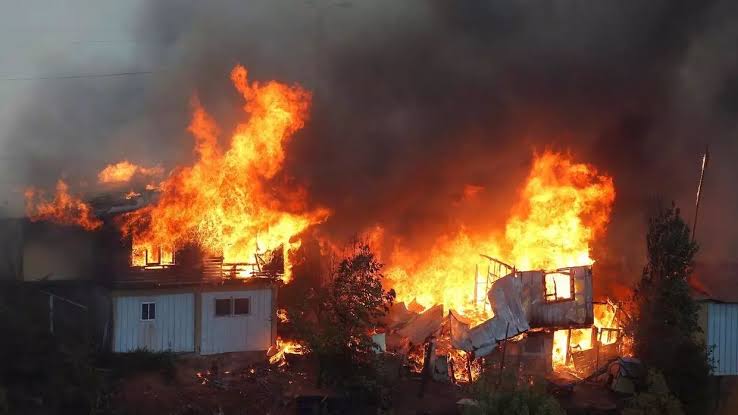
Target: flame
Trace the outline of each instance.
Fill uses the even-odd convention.
[[[545,274],[545,292],[554,294],[556,298],[551,298],[551,300],[563,300],[572,298],[572,289],[571,282],[572,280],[570,275],[556,272]]]
[[[136,192],[132,190],[130,191],[124,195],[125,197],[125,199],[130,200],[141,196],[141,193]]]
[[[286,340],[282,340],[279,336],[276,340],[276,352],[269,357],[269,364],[276,364],[281,367],[287,364],[285,354],[292,354],[301,355],[305,353],[302,346],[298,343],[294,341]]]
[[[290,322],[289,321],[288,315],[286,309],[278,309],[277,312],[277,316],[279,320],[279,322],[284,323]]]
[[[98,182],[107,184],[116,183],[127,183],[136,175],[151,177],[154,176],[161,176],[163,173],[163,169],[159,166],[147,168],[132,163],[127,160],[124,160],[117,163],[107,165],[104,169],[99,172],[98,177]]]
[[[546,152],[536,158],[519,202],[511,219],[507,222],[505,236],[511,249],[509,257],[519,269],[555,269],[560,267],[592,264],[593,260],[590,256],[591,245],[595,238],[603,234],[610,219],[610,214],[615,195],[614,185],[611,177],[599,174],[593,166],[574,162],[567,156],[558,153]]]
[[[29,188],[25,190],[26,210],[26,215],[33,221],[48,221],[61,224],[80,226],[86,230],[94,230],[102,227],[102,221],[95,217],[90,206],[77,197],[70,195],[68,186],[64,181],[58,180],[56,187],[56,192],[53,199],[49,201],[43,199],[43,192],[33,188]]]
[[[589,350],[594,347],[594,341],[599,341],[601,345],[606,345],[613,344],[621,340],[622,332],[620,331],[622,324],[617,318],[617,307],[613,304],[609,302],[606,304],[594,304],[594,326],[599,334],[595,337],[593,328],[572,329],[568,343],[568,347],[573,351],[580,351]],[[568,330],[556,330],[554,334],[552,358],[554,367],[563,367],[568,365],[566,361]],[[573,368],[570,361],[568,367]]]
[[[479,233],[463,226],[453,234],[440,236],[429,251],[420,256],[397,245],[387,260],[387,273],[390,287],[395,289],[398,301],[409,303],[414,300],[425,307],[442,304],[448,309],[454,309],[478,323],[492,315],[488,308],[480,310],[479,304],[485,304],[489,261],[480,257],[480,253],[505,260],[520,269],[555,269],[560,267],[593,264],[590,254],[591,245],[606,229],[615,195],[612,178],[601,174],[591,165],[574,162],[570,155],[548,151],[534,156],[532,168],[502,232]],[[557,296],[564,299],[571,296],[570,287],[557,283]],[[477,196],[481,189],[467,186],[465,197]],[[475,303],[475,273],[480,276],[477,280]],[[498,277],[504,276],[491,272]]]
[[[193,165],[175,170],[161,185],[161,193],[157,204],[128,214],[122,222],[123,233],[133,237],[134,249],[143,250],[192,242],[198,244],[209,254],[223,257],[224,263],[241,264],[254,263],[254,254],[283,248],[285,263],[285,282],[290,280],[289,250],[299,247],[299,241],[294,238],[308,227],[325,219],[329,213],[325,208],[307,212],[305,189],[292,187],[287,180],[278,177],[285,159],[285,146],[295,132],[303,127],[306,120],[311,98],[310,94],[298,86],[290,86],[273,81],[262,83],[248,81],[246,68],[236,65],[231,74],[231,80],[245,100],[244,110],[249,119],[237,126],[225,149],[218,144],[220,130],[215,122],[196,100],[189,130],[195,138],[194,151],[198,158]]]

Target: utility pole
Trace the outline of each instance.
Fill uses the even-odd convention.
[[[702,190],[704,181],[704,177],[705,173],[709,160],[709,148],[710,147],[706,146],[704,156],[703,154],[702,160],[700,177],[697,190],[695,209],[695,214],[693,222],[692,235],[692,242],[696,241],[695,240],[696,228],[698,217],[699,208],[702,195]]]

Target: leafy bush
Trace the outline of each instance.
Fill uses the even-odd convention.
[[[623,415],[683,415],[683,411],[682,406],[678,399],[672,395],[662,374],[655,370],[650,370],[648,374],[647,383],[647,387],[645,391],[636,395],[634,398],[622,412]]]
[[[534,381],[530,384],[526,383],[521,384],[515,376],[506,376],[500,384],[495,383],[495,377],[485,372],[472,387],[472,396],[479,406],[470,406],[464,409],[464,415],[565,415],[565,412],[555,398],[546,392],[544,383],[540,381]]]

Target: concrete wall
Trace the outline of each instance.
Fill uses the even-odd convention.
[[[113,352],[127,352],[141,348],[153,351],[193,352],[195,348],[194,335],[195,307],[195,293],[181,293],[177,294],[113,296],[114,327],[113,332]],[[156,312],[155,319],[151,321],[141,320],[141,303],[156,303]]]
[[[272,334],[272,291],[269,287],[249,290],[202,292],[200,328],[201,335],[200,354],[210,354],[241,351],[248,351],[265,350],[270,347]],[[215,316],[215,299],[250,298],[250,314],[244,315]]]

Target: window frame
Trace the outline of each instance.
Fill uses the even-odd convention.
[[[561,269],[556,271],[548,272],[544,272],[542,277],[543,293],[543,299],[547,304],[572,301],[575,301],[576,296],[574,279],[574,275],[571,269]],[[553,294],[549,294],[547,290],[546,277],[551,274],[557,274],[568,275],[571,295],[569,298],[558,298],[556,290],[557,290],[557,285],[554,279],[554,290]]]
[[[543,336],[537,335],[527,336],[521,352],[525,355],[540,355],[544,354],[545,348],[545,340]],[[530,350],[534,348],[536,350]]]
[[[232,315],[235,316],[242,316],[251,315],[251,306],[250,308],[251,302],[251,298],[249,297],[233,297]],[[244,313],[237,313],[236,310],[236,302],[239,300],[245,300],[247,305],[247,311]]]
[[[146,302],[141,302],[140,312],[139,317],[140,317],[140,321],[145,322],[150,322],[156,320],[156,301],[148,301]],[[146,314],[147,318],[144,318],[144,307],[146,307]],[[153,313],[151,312],[152,308],[153,305]],[[150,316],[153,314],[153,317]]]
[[[214,317],[217,318],[223,318],[228,317],[233,315],[233,299],[234,298],[231,297],[227,298],[215,298],[214,301]],[[218,311],[218,302],[221,301],[228,301],[228,312],[225,314],[219,314]]]

